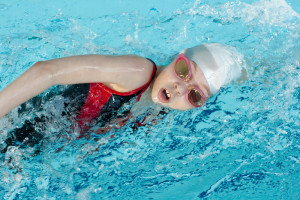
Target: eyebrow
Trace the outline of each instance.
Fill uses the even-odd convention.
[[[191,65],[193,77],[193,78],[196,76],[194,76],[197,71],[198,73],[198,67],[200,67],[195,65],[197,65],[194,61],[190,60],[190,61],[192,64]],[[195,79],[195,84],[199,89],[200,87],[199,81],[198,83]]]
[[[197,71],[196,67],[197,68],[195,65],[197,64],[193,61],[191,61],[192,65],[191,66],[193,69],[193,71]]]
[[[196,63],[195,62],[191,60],[190,62],[191,62],[192,75],[193,73],[193,76],[195,72],[196,73],[197,72],[197,68],[199,67],[196,67]]]

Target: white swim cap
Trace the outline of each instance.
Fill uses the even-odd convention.
[[[183,52],[187,58],[193,61],[200,67],[204,74],[206,78],[209,85],[210,93],[211,96],[216,94],[222,86],[223,86],[234,80],[236,80],[241,76],[242,72],[242,65],[244,65],[244,56],[238,52],[235,48],[230,46],[217,43],[203,43],[203,44],[190,48],[182,50],[182,54]]]

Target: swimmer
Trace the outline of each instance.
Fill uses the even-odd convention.
[[[87,131],[90,127],[92,121],[108,111],[112,112],[117,109],[125,102],[136,96],[138,101],[141,95],[146,91],[151,93],[152,101],[157,104],[174,109],[182,110],[186,110],[205,106],[208,99],[213,96],[224,86],[230,82],[238,79],[242,74],[242,56],[232,47],[217,43],[206,43],[194,47],[182,50],[175,60],[165,67],[157,67],[154,62],[149,59],[134,55],[115,56],[97,55],[87,55],[68,57],[39,62],[36,63],[23,74],[0,92],[0,118],[7,114],[14,108],[18,106],[54,85],[72,85],[67,93],[78,102],[79,106],[76,117],[77,126],[83,131]],[[77,94],[72,96],[73,92]]]

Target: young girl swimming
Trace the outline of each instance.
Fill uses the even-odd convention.
[[[185,49],[178,55],[176,59],[163,69],[162,67],[156,67],[155,63],[149,59],[133,55],[116,56],[94,55],[86,55],[69,57],[39,62],[34,65],[17,79],[0,92],[0,117],[6,115],[9,111],[54,85],[63,85],[72,84],[67,93],[78,102],[79,108],[76,109],[75,125],[83,132],[88,130],[93,120],[105,113],[117,110],[125,102],[136,96],[138,101],[141,94],[146,91],[151,93],[151,97],[153,102],[169,108],[181,110],[186,110],[205,106],[207,100],[218,92],[220,88],[232,81],[238,79],[242,73],[242,55],[237,52],[234,48],[227,45],[215,43],[206,43],[191,48]]]

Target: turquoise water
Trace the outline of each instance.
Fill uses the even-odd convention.
[[[247,58],[248,80],[240,85],[232,84],[221,90],[217,96],[209,100],[206,109],[181,112],[173,110],[168,112],[163,119],[139,128],[133,132],[132,122],[119,129],[113,129],[104,136],[92,135],[92,139],[75,140],[77,134],[72,135],[66,130],[69,125],[65,120],[59,119],[47,124],[42,152],[36,156],[32,156],[33,148],[13,148],[1,155],[0,184],[0,198],[5,199],[229,199],[299,199],[300,177],[299,99],[300,25],[299,3],[295,0],[225,1],[133,1],[112,0],[103,2],[93,1],[30,1],[2,0],[0,6],[0,90],[21,74],[37,61],[73,55],[97,53],[102,54],[138,54],[152,59],[159,65],[168,64],[176,53],[182,49],[204,42],[219,42],[234,46]],[[0,120],[0,146],[6,137],[7,132],[35,114],[48,113],[54,116],[59,112],[59,105],[65,100],[55,95],[50,102],[44,102],[45,110],[41,111],[35,108],[28,113],[18,116],[16,109]],[[149,114],[157,112],[156,105],[142,110]],[[61,152],[55,152],[60,146],[65,146]],[[41,95],[47,95],[53,88]]]

